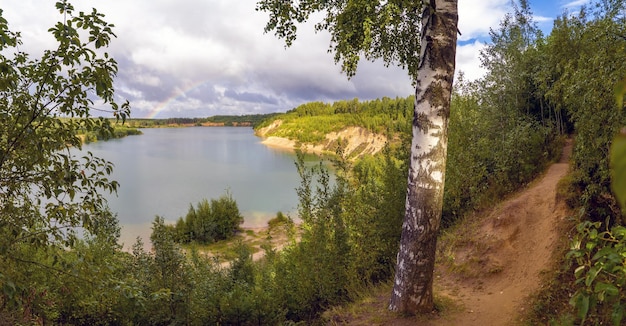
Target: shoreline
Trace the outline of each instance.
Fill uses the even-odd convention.
[[[323,145],[319,145],[301,144],[299,147],[294,140],[286,138],[274,136],[270,136],[262,139],[261,144],[262,144],[268,147],[286,151],[294,152],[299,149],[306,153],[310,153],[318,155],[325,155],[331,153],[324,149]]]

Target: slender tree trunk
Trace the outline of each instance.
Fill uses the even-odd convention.
[[[413,133],[405,215],[402,231],[400,247],[397,259],[395,281],[389,309],[409,314],[433,311],[433,274],[437,236],[441,218],[447,147],[447,134],[450,103],[455,66],[455,59],[458,15],[457,8],[457,0],[429,0],[424,2],[424,12],[422,17],[421,55],[414,108]]]

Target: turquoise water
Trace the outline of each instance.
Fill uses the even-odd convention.
[[[262,226],[279,211],[295,216],[298,201],[295,189],[299,184],[299,178],[295,166],[295,154],[267,147],[260,143],[261,139],[255,136],[251,128],[233,127],[191,127],[181,128],[143,129],[142,135],[84,145],[83,149],[114,163],[115,167],[112,178],[121,184],[117,196],[111,195],[108,199],[112,211],[117,213],[122,229],[121,241],[128,247],[134,243],[138,235],[148,244],[151,223],[156,215],[162,216],[168,222],[173,222],[186,214],[191,203],[195,204],[203,199],[217,198],[229,190],[237,202],[245,221],[243,226],[250,227]],[[309,158],[312,164],[319,159]]]

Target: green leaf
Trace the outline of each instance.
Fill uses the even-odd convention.
[[[605,283],[601,282],[597,282],[595,286],[594,292],[599,293],[597,294],[604,293],[605,293],[610,296],[615,296],[619,294],[619,291],[617,287],[612,284]],[[603,300],[603,297],[600,299]]]
[[[576,277],[576,278],[580,278],[582,273],[584,272],[585,268],[585,266],[584,265],[580,265],[582,266],[578,266],[575,270],[574,273]]]
[[[570,302],[570,304],[574,305],[576,308],[578,313],[578,317],[581,319],[581,325],[584,324],[584,321],[587,315],[589,308],[589,295],[581,293],[577,294],[579,295],[574,296]]]
[[[612,189],[622,209],[626,209],[626,134],[620,133],[613,141],[610,153],[610,160],[612,171]]]
[[[585,285],[589,287],[594,281],[602,269],[602,267],[592,266],[587,274],[587,276],[585,280]]]
[[[614,253],[615,249],[614,248],[610,246],[606,246],[599,250],[592,258],[594,261],[611,254]]]

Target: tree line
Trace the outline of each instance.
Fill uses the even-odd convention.
[[[127,120],[128,125],[137,128],[148,128],[174,126],[182,125],[183,126],[201,126],[205,124],[221,125],[226,126],[247,126],[254,127],[264,120],[278,114],[276,113],[270,113],[266,114],[255,114],[233,115],[218,115],[201,118],[186,118],[176,117],[160,119],[147,119],[135,118]]]

